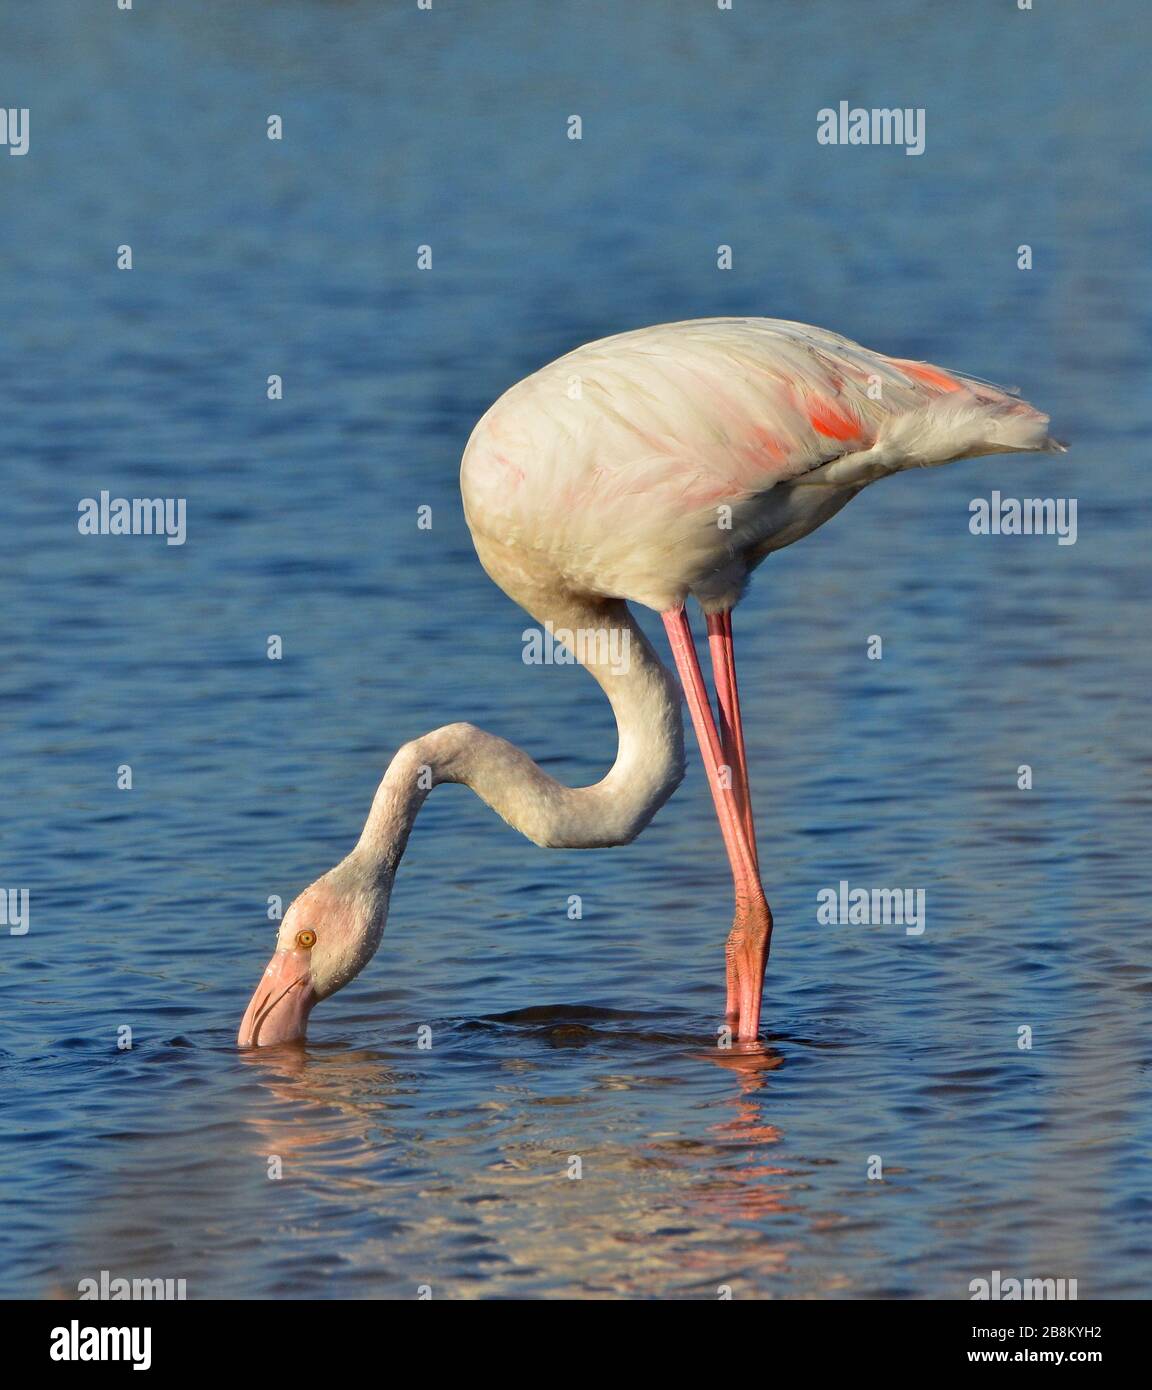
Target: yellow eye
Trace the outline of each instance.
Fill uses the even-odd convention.
[[[315,931],[307,929],[299,932],[296,936],[295,940],[296,944],[299,948],[309,950],[315,945],[317,939]]]

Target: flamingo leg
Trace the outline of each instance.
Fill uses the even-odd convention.
[[[723,658],[727,646],[726,666],[717,667],[722,715],[727,701],[727,726],[731,736],[729,754],[717,728],[683,606],[662,614],[703,759],[733,877],[735,897],[735,919],[726,946],[729,1021],[735,1022],[740,1041],[754,1041],[758,1035],[763,978],[773,922],[760,881],[751,822],[746,770],[740,771],[743,745],[731,648],[730,622],[726,644],[720,629],[717,633]],[[730,670],[731,681],[723,673]]]
[[[719,613],[706,615],[709,646],[719,709],[721,745],[747,842],[756,871],[755,888],[759,890],[759,900],[752,899],[743,921],[738,910],[728,951],[728,977],[729,1013],[733,1010],[731,999],[740,997],[737,962],[743,962],[746,973],[754,979],[758,999],[767,962],[771,936],[772,917],[761,886],[749,779],[735,667],[731,610],[724,610]]]
[[[731,775],[746,836],[755,864],[759,867],[744,738],[735,667],[731,610],[724,610],[719,613],[707,615],[707,631],[719,712],[721,746]]]

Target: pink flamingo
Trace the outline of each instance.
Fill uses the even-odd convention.
[[[463,722],[442,727],[401,747],[383,776],[357,847],[293,901],[280,926],[276,951],[242,1019],[240,1045],[265,1045],[303,1037],[311,1007],[353,979],[376,951],[384,928],[392,882],[419,808],[433,785],[465,783],[509,824],[543,847],[598,848],[631,842],[669,798],[684,775],[678,689],[630,613],[628,600],[661,613],[704,763],[734,882],[736,916],[726,946],[728,1019],[743,1042],[756,1039],[773,920],[760,878],[734,659],[731,612],[763,558],[823,524],[869,483],[888,474],[996,452],[1063,451],[1047,432],[1048,417],[997,387],[923,363],[886,357],[822,329],[769,319],[711,319],[650,327],[584,345],[514,385],[479,420],[462,458],[461,485],[467,520],[481,564],[499,586],[576,655],[609,697],[618,727],[618,752],[611,770],[595,785],[574,789],[557,782],[512,743]],[[704,610],[717,699],[715,719],[683,606],[691,594]]]

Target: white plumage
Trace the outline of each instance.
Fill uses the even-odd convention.
[[[924,364],[883,356],[826,330],[772,319],[714,319],[654,326],[587,344],[542,368],[508,390],[478,422],[464,454],[461,479],[466,515],[486,566],[491,559],[499,583],[508,569],[541,570],[586,593],[624,597],[663,612],[693,594],[709,611],[729,608],[739,596],[748,573],[767,553],[800,538],[836,512],[867,483],[894,471],[985,453],[1058,448],[1047,436],[1047,417],[1000,388]]]

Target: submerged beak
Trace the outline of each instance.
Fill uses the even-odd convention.
[[[278,949],[274,954],[244,1014],[237,1041],[240,1046],[264,1046],[305,1038],[309,1012],[317,1000],[312,983],[308,951],[298,949]]]

